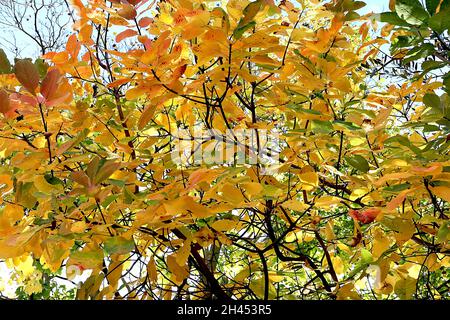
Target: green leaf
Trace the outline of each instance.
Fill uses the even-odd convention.
[[[330,121],[312,120],[312,129],[314,132],[323,133],[329,133],[333,131],[333,127]]]
[[[440,243],[448,241],[448,240],[450,236],[450,223],[449,221],[445,221],[440,227],[437,233],[436,240]]]
[[[423,127],[423,131],[424,133],[431,132],[436,132],[440,130],[440,128],[438,126],[434,125],[425,124]]]
[[[264,6],[265,5],[264,1],[260,0],[258,0],[248,4],[243,11],[243,16],[240,20],[236,28],[233,33],[233,38],[237,39],[241,38],[244,32],[250,28],[256,25],[256,22],[252,20]]]
[[[408,23],[414,25],[421,25],[425,23],[429,17],[428,13],[423,7],[418,0],[397,0],[395,4],[395,11],[401,19],[405,20]]]
[[[363,248],[361,250],[361,262],[364,263],[370,263],[374,261],[372,254],[367,249]]]
[[[443,62],[430,60],[426,61],[425,60],[422,64],[422,69],[424,72],[425,73],[435,69],[441,68],[447,65],[445,64],[447,63]],[[423,75],[424,74],[420,75],[423,76]]]
[[[355,267],[349,275],[348,274],[348,279],[352,278],[357,274],[367,268],[374,260],[372,254],[367,249],[363,248],[361,250],[361,258]]]
[[[447,73],[447,74],[443,76],[443,84],[445,88],[445,90],[450,96],[450,72]]]
[[[251,28],[255,26],[256,24],[256,22],[252,21],[247,24],[239,27],[239,26],[235,29],[233,33],[233,37],[236,39],[240,39],[245,32],[246,31]]]
[[[34,63],[37,69],[40,76],[40,78],[44,78],[46,76],[49,66],[43,59],[39,58],[37,59],[36,59]]]
[[[345,16],[345,19],[344,20],[346,21],[350,21],[355,20],[359,18],[360,18],[360,16],[357,12],[353,11],[348,12]]]
[[[345,128],[349,130],[359,130],[362,128],[358,126],[357,126],[351,122],[344,121],[340,120],[335,120],[333,123],[338,126],[344,127]]]
[[[395,135],[395,136],[389,138],[384,141],[385,145],[389,146],[394,143],[397,143],[408,148],[414,152],[414,153],[419,154],[421,153],[421,150],[415,146],[411,144],[411,143],[407,137],[399,135]]]
[[[424,104],[428,107],[433,108],[431,109],[436,109],[440,110],[440,107],[441,103],[440,99],[436,94],[432,93],[428,93],[424,95],[423,100]]]
[[[403,26],[410,26],[410,24],[405,21],[398,16],[397,13],[393,12],[384,12],[379,14],[379,17],[380,18],[376,19],[382,22],[388,23],[392,25]]]
[[[123,187],[125,186],[125,182],[122,180],[112,179],[108,179],[108,182],[113,185],[120,187],[124,188]]]
[[[70,255],[70,264],[74,264],[81,265],[86,269],[91,269],[96,268],[101,266],[103,261],[103,253],[101,249],[99,250],[93,249],[95,250],[84,250],[78,251],[78,250],[74,252]]]
[[[11,65],[8,59],[6,54],[3,49],[0,49],[0,74],[7,74],[11,72]]]
[[[450,28],[450,16],[449,18],[450,10],[450,6],[440,10],[440,12],[431,17],[428,22],[429,27],[434,31],[438,33],[442,33]]]
[[[432,15],[436,12],[436,8],[437,8],[440,2],[440,0],[426,0],[426,7],[428,12]]]
[[[124,254],[128,253],[134,249],[135,247],[134,241],[126,239],[120,236],[115,236],[117,237],[108,238],[104,243],[104,250],[109,254]]]
[[[366,3],[362,1],[352,1],[351,4],[351,9],[349,10],[358,10],[366,6]]]
[[[106,208],[110,204],[118,198],[118,195],[109,195],[111,196],[106,197],[104,201],[101,203],[102,207]]]
[[[348,156],[347,156],[344,158],[347,163],[351,166],[360,171],[364,172],[368,172],[369,168],[369,164],[365,158],[360,155],[354,155],[350,157]]]
[[[433,45],[427,43],[409,50],[407,54],[402,61],[404,65],[412,61],[418,60],[419,59],[424,58],[434,53],[435,49]]]
[[[398,193],[399,192],[410,188],[411,185],[408,183],[402,183],[404,184],[399,184],[393,185],[383,188],[383,191]]]
[[[243,12],[244,15],[240,22],[244,24],[246,24],[253,20],[254,18],[257,14],[264,6],[264,1],[260,0],[258,0],[248,4],[244,9]]]
[[[292,104],[287,106],[290,107],[294,109],[299,112],[308,114],[317,115],[322,115],[322,113],[320,111],[316,110],[302,108],[297,106],[298,105]]]
[[[44,177],[49,184],[54,185],[64,185],[63,181],[56,177],[51,175],[51,174],[48,173],[44,175]]]

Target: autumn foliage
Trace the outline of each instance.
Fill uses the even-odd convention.
[[[82,283],[76,291],[76,299],[406,299],[422,297],[448,299],[450,174],[449,143],[449,101],[443,79],[424,75],[385,85],[372,75],[381,45],[398,42],[409,32],[404,25],[382,24],[370,15],[360,16],[356,11],[365,4],[360,1],[195,1],[130,1],[72,0],[77,17],[64,51],[47,53],[38,60],[20,59],[12,63],[0,51],[0,259],[5,259],[31,295],[46,286],[42,273],[57,274],[71,281],[82,275]],[[262,132],[278,136],[278,144],[269,150],[277,160],[268,172],[262,163],[195,163],[189,153],[183,163],[173,161],[179,130],[190,133],[194,145],[198,129],[220,132],[255,131],[258,143],[254,149],[243,147],[244,153],[261,155]],[[391,1],[392,14],[409,26],[418,25],[400,9],[411,1]],[[215,149],[215,139],[203,139],[197,145],[200,150]],[[413,54],[400,47],[392,49],[401,59]],[[442,0],[427,17],[448,9]]]

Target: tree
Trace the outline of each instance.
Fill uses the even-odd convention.
[[[2,37],[2,42],[8,45],[8,49],[17,57],[23,55],[23,51],[29,49],[30,46],[37,49],[39,56],[51,51],[59,50],[63,47],[69,32],[68,28],[69,24],[72,20],[71,15],[73,14],[68,9],[68,3],[64,0],[51,1],[43,0],[33,0],[29,1],[23,0],[2,0],[0,3],[0,29],[3,33]],[[23,43],[22,36],[28,40],[26,47],[19,43]]]
[[[193,1],[74,1],[76,33],[70,35],[63,50],[44,53],[45,65],[28,59],[17,60],[13,67],[3,54],[0,61],[1,82],[0,187],[3,194],[0,204],[0,256],[21,269],[32,260],[38,271],[72,280],[80,272],[89,275],[75,294],[78,299],[374,299],[448,298],[449,244],[449,174],[448,139],[442,140],[449,102],[446,93],[440,95],[438,108],[434,91],[442,87],[439,77],[408,79],[398,85],[370,88],[367,84],[388,67],[383,65],[375,72],[366,68],[380,56],[378,47],[388,41],[374,33],[376,22],[369,16],[360,16],[356,11],[365,4],[360,1],[275,1],[268,0],[215,2]],[[408,8],[416,2],[403,0],[394,5],[399,21],[415,18]],[[442,4],[433,11],[438,15],[446,8]],[[424,123],[422,116],[435,115]],[[397,115],[406,112],[406,120]],[[439,145],[430,143],[439,138]]]

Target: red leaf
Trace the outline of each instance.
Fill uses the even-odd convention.
[[[362,222],[363,224],[367,224],[373,222],[381,212],[382,211],[378,208],[366,208],[368,209],[360,210],[355,210],[351,209],[349,210],[349,214],[354,220]]]
[[[187,65],[188,64],[185,64],[180,66],[175,69],[172,75],[172,81],[179,79],[184,73],[186,71]]]
[[[61,76],[58,70],[56,69],[51,69],[47,74],[42,83],[41,88],[41,94],[47,99],[48,99],[54,94],[58,87]]]

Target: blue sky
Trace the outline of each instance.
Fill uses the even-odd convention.
[[[361,10],[362,13],[371,12],[369,11],[377,12],[381,12],[388,11],[389,0],[366,0],[366,7]]]

